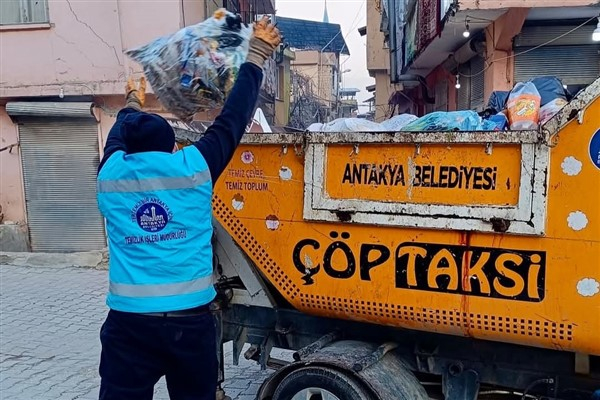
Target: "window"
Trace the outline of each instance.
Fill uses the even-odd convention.
[[[49,22],[48,15],[47,0],[0,0],[0,25],[34,24],[45,23]]]

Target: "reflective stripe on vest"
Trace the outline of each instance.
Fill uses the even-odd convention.
[[[207,276],[190,281],[177,283],[159,284],[148,284],[144,285],[138,284],[123,284],[112,282],[109,283],[109,292],[115,295],[127,297],[153,297],[170,296],[186,294],[204,290],[212,285],[212,276]]]
[[[212,182],[208,166],[197,147],[190,146],[173,154],[156,152],[141,153],[127,155],[123,152],[116,152],[107,160],[98,176],[98,201],[101,212],[105,216],[110,253],[109,264],[109,288],[107,303],[110,308],[118,311],[138,313],[175,311],[207,304],[214,299],[216,294],[213,284],[213,256],[211,242],[213,231],[211,216],[212,212]]]
[[[98,181],[98,193],[114,193],[141,192],[167,190],[173,190],[193,188],[211,181],[210,171],[206,170],[197,173],[191,176],[177,177],[168,177],[148,178],[141,180],[126,179],[114,180],[104,180]]]

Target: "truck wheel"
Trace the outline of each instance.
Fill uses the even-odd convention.
[[[285,377],[277,387],[273,396],[273,400],[372,400],[372,398],[357,380],[340,372],[324,367],[313,366],[301,368],[291,373]]]

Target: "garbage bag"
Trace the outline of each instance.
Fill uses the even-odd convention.
[[[493,91],[489,99],[487,108],[493,110],[493,113],[496,114],[501,112],[505,110],[508,97],[510,92],[508,91]]]
[[[493,131],[497,129],[497,124],[483,119],[474,111],[455,111],[453,112],[434,112],[424,116],[404,127],[403,131],[417,132],[436,131]]]
[[[538,91],[541,98],[540,105],[544,106],[552,102],[557,99],[567,101],[567,96],[563,84],[560,79],[554,76],[543,76],[532,79],[531,81],[535,86]]]
[[[508,116],[511,130],[522,130],[537,129],[539,121],[540,107],[541,98],[535,85],[531,82],[523,83],[517,83],[509,95],[507,106],[508,110]]]
[[[397,115],[391,118],[380,123],[381,127],[384,132],[398,132],[403,130],[405,126],[412,122],[416,121],[419,118],[414,115],[410,114],[400,114],[402,115]]]
[[[564,99],[560,98],[556,98],[556,99],[552,101],[541,107],[540,112],[540,124],[544,124],[557,114],[568,102]]]
[[[233,86],[240,66],[245,60],[248,52],[249,40],[252,34],[252,27],[243,24],[240,17],[221,8],[210,18],[198,24],[186,27],[173,34],[159,38],[143,46],[126,51],[126,55],[142,66],[146,77],[158,98],[167,110],[182,120],[187,122],[202,108],[214,108],[222,105]]]
[[[312,132],[322,132],[324,124],[320,123],[314,123],[310,125],[309,125],[307,129],[307,131]]]
[[[502,131],[504,131],[508,126],[508,120],[505,114],[501,112],[497,114],[489,117],[488,121],[495,124],[496,126],[495,130]]]
[[[322,124],[315,123],[309,126],[307,130],[314,132],[379,132],[383,131],[381,124],[360,118],[339,118],[328,123]]]

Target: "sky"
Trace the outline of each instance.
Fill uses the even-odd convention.
[[[342,56],[341,63],[341,70],[352,70],[343,75],[343,82],[342,87],[361,89],[357,96],[361,112],[368,111],[368,106],[360,104],[372,96],[366,90],[366,86],[374,84],[375,80],[369,76],[366,65],[366,37],[361,37],[357,29],[366,25],[367,0],[327,0],[329,23],[339,23],[351,56]],[[325,0],[276,0],[276,14],[280,16],[308,20],[323,21]]]

